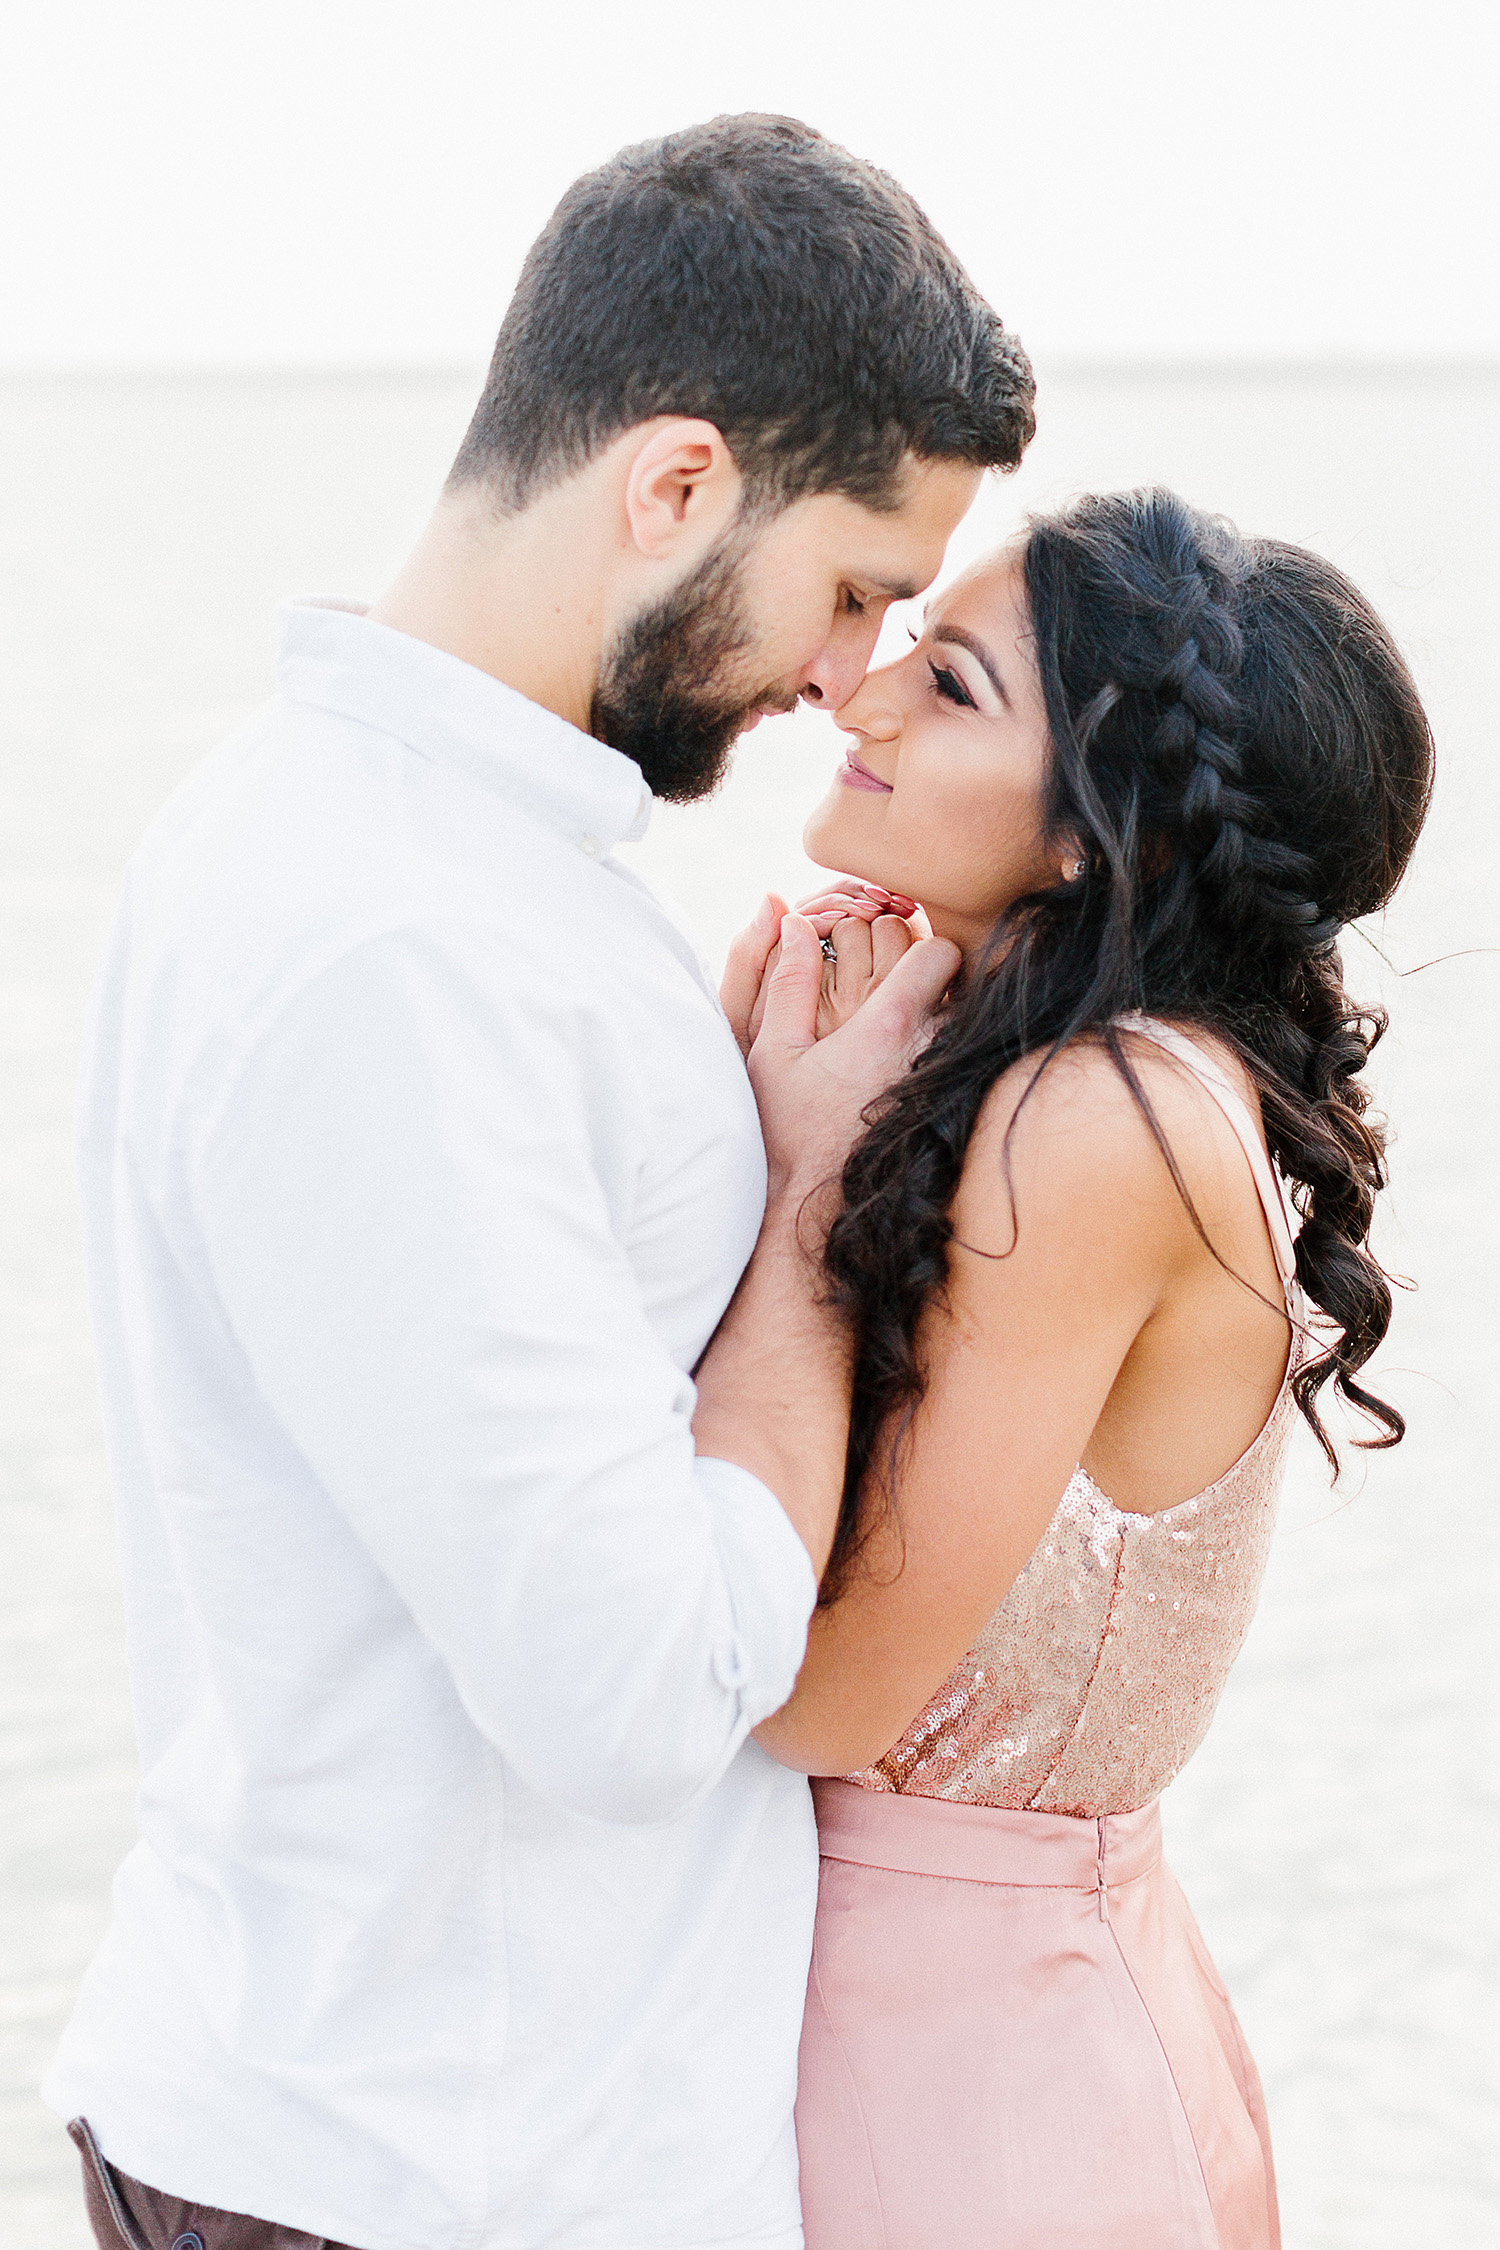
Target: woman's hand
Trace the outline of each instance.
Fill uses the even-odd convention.
[[[930,935],[920,909],[910,900],[854,878],[843,877],[798,905],[796,912],[812,924],[820,939],[831,943],[835,957],[826,964],[815,1035],[821,1039],[846,1022],[919,937]],[[787,909],[779,897],[769,893],[753,921],[730,948],[721,991],[722,1002],[743,1053],[748,1056],[764,1015],[766,987],[779,959],[779,924]]]
[[[919,938],[907,919],[889,912],[873,918],[844,914],[833,920],[823,942],[833,948],[834,958],[826,962],[817,1016],[816,1036],[823,1039],[849,1020]],[[758,1026],[757,1011],[752,1011],[752,1039]]]
[[[856,878],[840,877],[830,882],[823,890],[797,903],[796,912],[812,921],[820,937],[828,936],[839,919],[852,916],[871,922],[883,916],[894,915],[906,921],[915,919],[918,935],[930,934],[925,918],[913,900]]]

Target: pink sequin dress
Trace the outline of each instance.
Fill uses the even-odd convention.
[[[1254,1610],[1273,1532],[1300,1353],[1296,1344],[1267,1424],[1239,1462],[1201,1494],[1153,1515],[1121,1512],[1080,1466],[1025,1571],[951,1678],[876,1766],[847,1780],[814,1782],[822,1859],[813,1963],[802,2046],[798,2123],[807,2250],[1272,2250],[1280,2242],[1270,2145],[1258,2076],[1223,1986],[1161,1851],[1157,1797],[1201,1742]],[[1302,1321],[1286,1205],[1251,1118],[1231,1082],[1199,1047],[1169,1027],[1133,1017],[1127,1025],[1171,1052],[1201,1081],[1235,1129],[1255,1176],[1292,1319]]]

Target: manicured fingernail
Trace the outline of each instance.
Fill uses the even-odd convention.
[[[883,900],[888,900],[892,895],[882,887],[869,882],[864,882],[862,886],[866,893],[872,897]]]
[[[903,916],[908,916],[915,911],[917,902],[901,894],[887,894],[892,906]]]
[[[774,931],[777,925],[777,917],[769,894],[767,894],[756,911],[755,924],[758,931],[768,935]]]

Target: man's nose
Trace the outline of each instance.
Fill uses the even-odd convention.
[[[838,710],[852,698],[864,678],[873,649],[873,638],[869,649],[824,650],[808,669],[800,691],[803,698],[816,707],[832,712]]]

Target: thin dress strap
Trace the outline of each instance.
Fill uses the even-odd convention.
[[[1197,1079],[1218,1106],[1244,1149],[1259,1195],[1283,1288],[1290,1305],[1296,1293],[1295,1253],[1285,1192],[1272,1166],[1247,1105],[1223,1069],[1190,1038],[1174,1027],[1134,1012],[1116,1018],[1117,1028],[1145,1037],[1180,1061]]]

